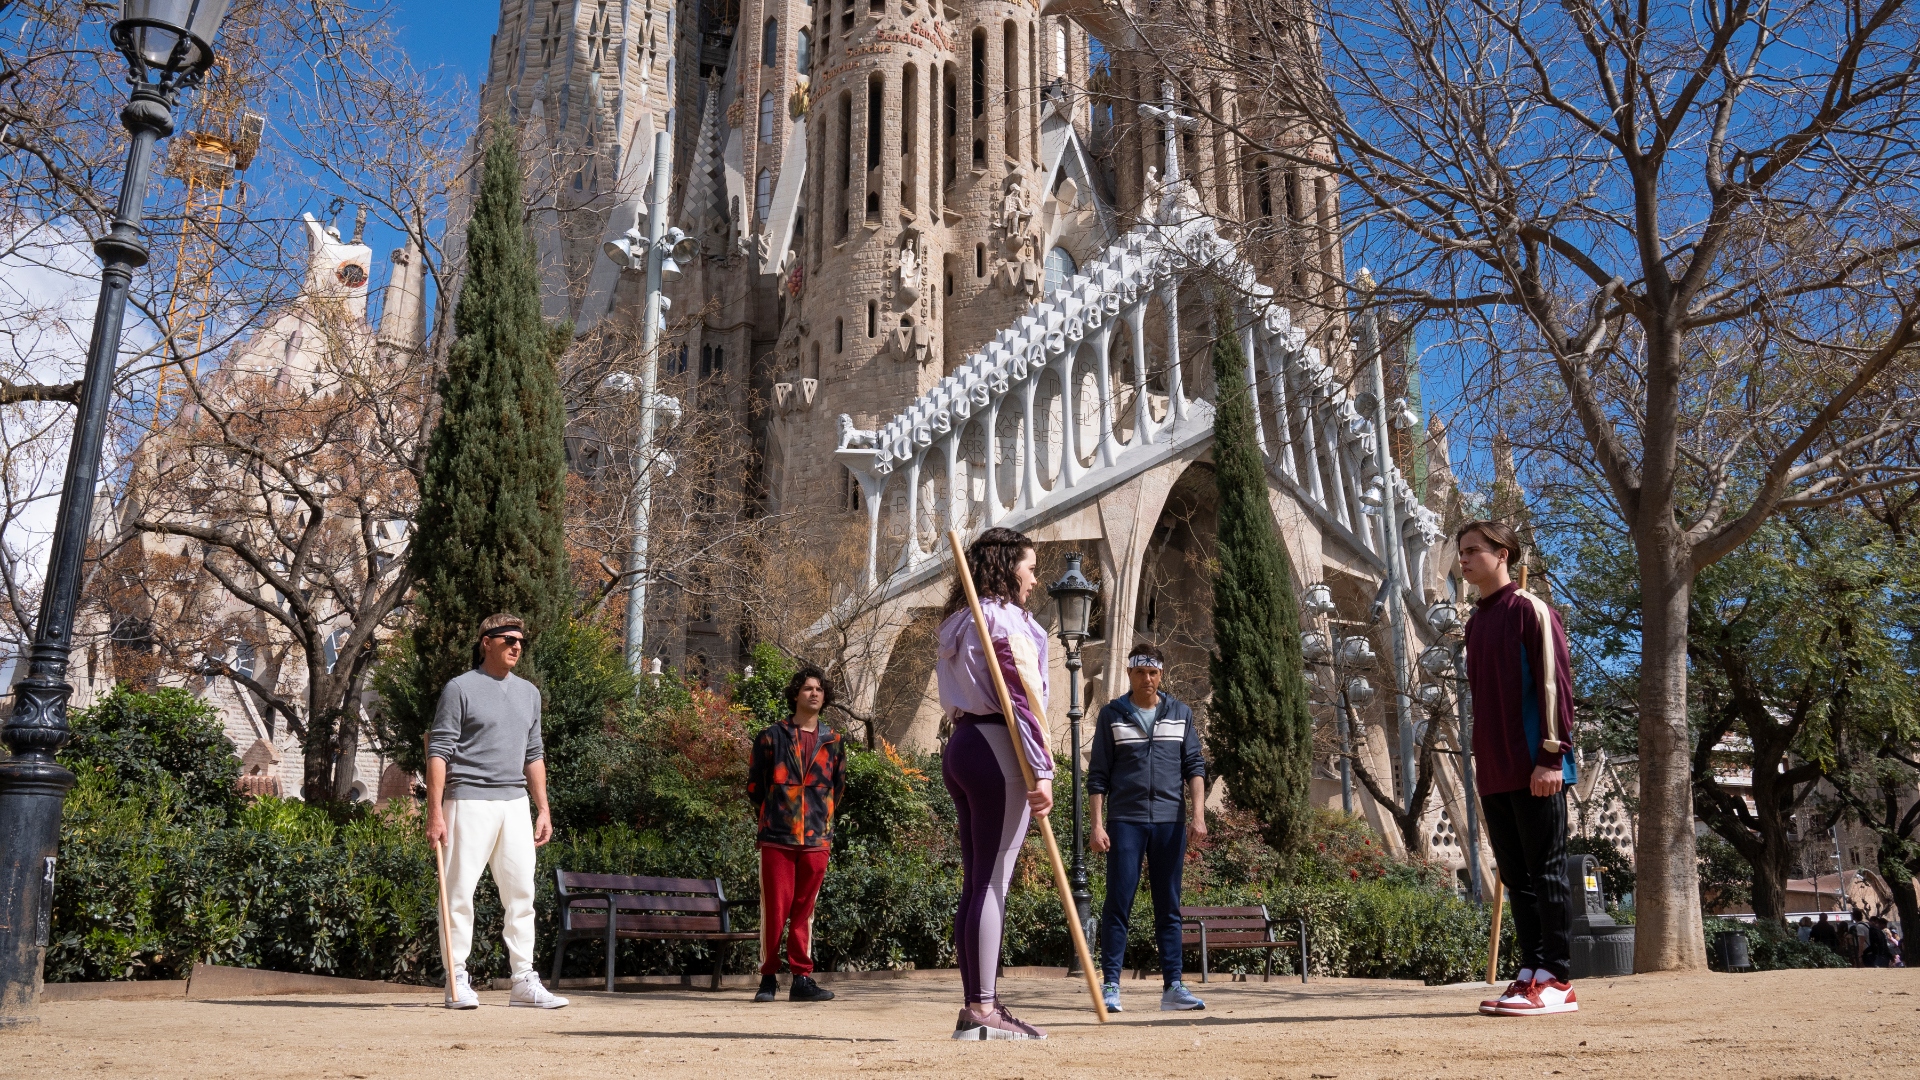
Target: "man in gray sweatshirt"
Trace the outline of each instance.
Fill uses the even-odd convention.
[[[513,976],[508,1005],[559,1009],[569,1002],[546,991],[533,968],[535,849],[551,838],[538,688],[511,672],[526,650],[526,633],[522,619],[495,613],[481,623],[476,667],[448,682],[441,695],[429,737],[427,769],[428,840],[446,845],[447,963],[455,982],[445,1002],[450,1009],[473,1009],[479,1004],[464,963],[471,949],[474,914],[473,895],[481,870],[491,867],[504,910],[504,936]]]

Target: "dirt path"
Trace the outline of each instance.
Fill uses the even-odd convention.
[[[1665,1076],[1741,1078],[1920,1075],[1920,973],[1876,970],[1635,977],[1582,983],[1578,1015],[1524,1020],[1479,1017],[1474,1008],[1484,991],[1358,981],[1215,983],[1199,989],[1209,1004],[1206,1013],[1159,1014],[1156,983],[1125,983],[1126,1013],[1099,1027],[1077,982],[1017,978],[1003,984],[1008,1004],[1053,1035],[1044,1043],[955,1043],[947,1038],[958,1006],[958,981],[938,978],[839,984],[834,1003],[753,1005],[746,992],[572,993],[573,1007],[555,1012],[504,1008],[505,993],[483,993],[481,1010],[457,1014],[415,997],[266,998],[226,1001],[101,1001],[43,1005],[40,1025],[0,1036],[4,1076],[417,1080],[437,1074],[500,1078],[833,1077],[862,1074],[1016,1077],[1323,1078]]]

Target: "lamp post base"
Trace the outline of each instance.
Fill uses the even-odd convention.
[[[0,1028],[36,1022],[45,953],[50,937],[55,870],[64,794],[77,783],[74,774],[61,766],[32,758],[16,758],[0,762],[0,912],[17,917],[0,919]]]

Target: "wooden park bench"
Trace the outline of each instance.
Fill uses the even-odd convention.
[[[1304,918],[1297,923],[1298,936],[1293,940],[1282,940],[1276,936],[1276,928],[1283,923],[1270,917],[1264,905],[1243,907],[1183,906],[1179,909],[1182,926],[1182,948],[1198,947],[1201,959],[1201,983],[1208,982],[1209,952],[1227,949],[1259,949],[1266,953],[1263,982],[1271,977],[1273,950],[1299,948],[1301,982],[1307,982],[1307,932]],[[1142,964],[1136,972],[1136,978],[1144,978],[1146,965]]]
[[[557,871],[560,924],[553,969],[553,984],[558,987],[569,941],[594,938],[604,941],[606,990],[614,991],[617,939],[715,942],[711,989],[719,990],[729,943],[757,940],[757,932],[732,932],[729,910],[751,902],[726,900],[720,880],[579,873]]]

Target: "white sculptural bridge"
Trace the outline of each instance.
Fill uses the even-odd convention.
[[[1381,575],[1386,569],[1380,485],[1392,482],[1406,561],[1399,581],[1422,582],[1427,549],[1441,536],[1437,516],[1418,502],[1397,468],[1382,469],[1381,439],[1326,363],[1181,181],[1169,185],[1156,218],[1133,228],[906,409],[871,432],[858,430],[842,415],[839,459],[859,480],[868,517],[866,584],[883,598],[900,595],[942,571],[946,529],[972,536],[994,525],[1029,530],[1090,503],[1149,469],[1213,439],[1211,349],[1180,355],[1180,296],[1202,297],[1201,313],[1221,301],[1233,314],[1245,360],[1244,378],[1257,400],[1256,434],[1272,483],[1289,492],[1324,531]],[[1163,333],[1160,366],[1151,363],[1149,328]]]

